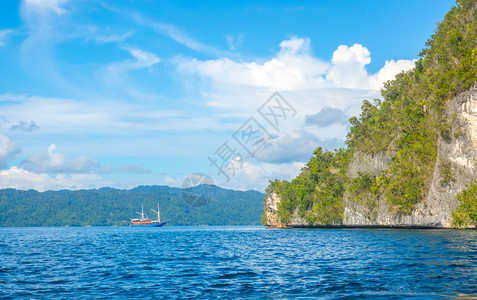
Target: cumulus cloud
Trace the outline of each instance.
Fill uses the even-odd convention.
[[[82,156],[74,159],[69,159],[62,153],[55,152],[56,148],[55,144],[51,144],[46,153],[38,153],[28,158],[21,162],[21,167],[27,171],[38,173],[89,173],[100,166],[98,163],[90,159],[86,156]]]
[[[353,46],[340,45],[334,53],[331,60],[332,66],[326,75],[326,79],[338,86],[346,88],[361,88],[365,89],[369,88],[368,83],[368,75],[365,66],[371,62],[370,52],[367,48],[355,43]]]
[[[14,157],[17,154],[21,152],[21,150],[17,144],[11,140],[6,136],[0,134],[0,168],[4,169],[7,165],[7,160]]]
[[[10,128],[10,130],[14,130],[20,131],[31,132],[35,130],[40,129],[34,121],[27,122],[21,121],[19,121],[18,124],[12,125]]]
[[[195,75],[202,79],[202,84],[198,92],[204,97],[208,105],[216,108],[228,110],[235,115],[245,117],[256,110],[274,91],[278,91],[288,99],[296,109],[298,113],[296,119],[303,123],[308,116],[317,114],[327,106],[345,111],[351,116],[359,113],[362,100],[379,97],[383,82],[393,78],[397,73],[408,70],[414,66],[414,60],[407,60],[389,61],[375,74],[368,73],[366,67],[371,61],[371,53],[367,48],[359,44],[338,46],[330,61],[325,61],[313,55],[311,41],[306,38],[293,37],[280,43],[280,50],[270,59],[260,62],[254,61],[248,62],[233,60],[229,58],[222,58],[210,60],[186,59],[177,59],[176,64],[179,72],[188,76]],[[301,126],[295,121],[290,123],[296,128]],[[343,140],[345,136],[334,136]],[[340,124],[345,124],[341,119]],[[188,81],[191,77],[185,77]]]
[[[227,83],[232,83],[237,85],[257,87],[280,91],[285,90],[293,90],[303,88],[313,85],[319,85],[322,80],[322,75],[328,67],[327,63],[310,55],[310,43],[309,39],[294,38],[280,43],[280,51],[275,58],[270,59],[262,64],[255,62],[239,62],[226,58],[215,60],[200,61],[196,59],[180,61],[178,68],[182,72],[192,73],[211,78],[216,84]]]
[[[359,44],[355,44],[351,46],[341,45],[334,51],[331,61],[327,62],[313,56],[309,39],[296,37],[280,42],[280,51],[272,58],[262,63],[236,61],[226,58],[202,61],[195,59],[178,61],[178,71],[195,74],[212,79],[214,83],[228,83],[237,85],[264,88],[280,91],[315,90],[326,88],[359,89],[373,90],[378,91],[382,86],[383,81],[391,79],[399,72],[408,70],[414,66],[414,60],[387,61],[381,70],[374,75],[367,72],[366,67],[371,61],[371,53],[367,48]]]
[[[324,107],[320,112],[311,115],[307,115],[305,119],[305,125],[314,125],[320,127],[324,127],[336,124],[342,124],[347,125],[350,117],[342,110],[337,108],[328,107]]]
[[[371,77],[371,87],[377,87],[381,88],[383,83],[384,83],[395,78],[396,74],[412,69],[414,67],[417,60],[415,59],[413,60],[401,60],[393,61],[395,60],[386,61],[384,66],[375,74]]]
[[[24,190],[33,189],[40,191],[53,190],[70,189],[74,190],[81,189],[95,188],[107,185],[109,184],[103,181],[101,177],[95,174],[73,174],[68,176],[63,174],[59,174],[54,177],[52,177],[44,173],[39,174],[14,166],[7,170],[0,171],[0,188],[12,188]]]
[[[375,74],[371,75],[367,72],[366,67],[371,61],[371,54],[367,48],[359,44],[355,44],[352,46],[340,45],[334,53],[331,61],[332,66],[326,75],[326,79],[341,87],[363,89],[378,90],[382,87],[384,82],[394,79],[395,75],[403,71],[409,70],[413,68],[416,60],[410,60],[386,61],[384,66]]]
[[[215,108],[227,110],[237,116],[246,117],[255,111],[274,91],[278,91],[292,102],[298,112],[297,119],[304,123],[306,116],[316,114],[327,105],[347,112],[351,116],[359,113],[362,100],[379,97],[383,82],[393,78],[397,73],[408,70],[414,66],[414,60],[407,60],[389,61],[375,74],[368,73],[366,67],[371,61],[371,52],[361,44],[355,44],[351,46],[341,45],[334,51],[331,61],[326,61],[313,55],[310,39],[294,37],[280,43],[280,50],[272,57],[264,61],[243,61],[224,58],[205,60],[177,58],[175,62],[179,73],[184,75],[184,81],[190,81],[190,76],[196,76],[202,80],[200,87],[197,92],[203,96],[208,105]],[[300,127],[295,121],[292,126]],[[344,135],[335,137],[343,139]]]

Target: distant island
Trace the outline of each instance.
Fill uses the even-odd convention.
[[[259,225],[264,194],[256,191],[237,191],[214,187],[213,199],[206,206],[198,207],[189,206],[182,198],[182,189],[165,186],[141,186],[130,190],[123,190],[111,188],[72,191],[68,190],[39,192],[34,190],[27,191],[12,189],[6,189],[0,190],[0,226],[125,226],[130,224],[130,218],[136,217],[136,211],[140,211],[142,205],[150,216],[155,214],[149,208],[157,208],[157,203],[160,203],[161,215],[162,220],[172,220],[168,225]]]
[[[396,76],[395,80],[386,83],[382,92],[383,100],[363,101],[361,115],[350,119],[351,126],[346,140],[347,148],[333,151],[317,148],[299,176],[291,181],[272,181],[267,189],[267,194],[262,222],[267,225],[279,227],[316,226],[387,226],[457,228],[475,228],[477,224],[477,2],[473,0],[458,0],[457,5],[448,12],[416,62],[414,69]]]

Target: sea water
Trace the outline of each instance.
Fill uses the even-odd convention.
[[[303,229],[283,230],[260,227],[180,227],[169,226],[161,228],[102,227],[79,228],[0,228],[0,298],[162,298],[246,299],[377,298],[386,299],[468,297],[477,296],[477,231],[467,230],[342,229]]]

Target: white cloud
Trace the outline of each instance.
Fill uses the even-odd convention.
[[[299,162],[308,161],[315,149],[319,146],[330,150],[342,147],[344,146],[344,142],[337,139],[320,139],[315,135],[304,130],[297,130],[293,132],[278,135],[269,140],[261,150],[257,152],[256,159],[261,162],[276,163],[283,164],[281,163]]]
[[[21,152],[21,150],[17,144],[11,140],[6,136],[0,134],[0,168],[5,168],[7,165],[7,161],[8,159],[13,157],[17,154]]]
[[[133,69],[150,67],[160,62],[160,59],[155,55],[151,53],[142,50],[138,48],[131,47],[127,48],[126,48],[129,52],[136,60],[136,61],[129,63],[129,67]]]
[[[293,39],[285,41],[280,44],[281,49],[277,56],[261,64],[256,62],[238,62],[225,58],[214,60],[200,61],[196,59],[179,61],[179,71],[189,73],[197,74],[204,77],[212,79],[215,85],[226,84],[233,84],[239,86],[246,86],[258,88],[265,88],[278,91],[303,89],[313,85],[320,86],[323,80],[322,76],[329,66],[329,64],[319,59],[313,57],[309,55],[310,47],[309,49],[310,40],[294,38]]]
[[[377,74],[369,74],[365,66],[371,62],[369,50],[361,45],[345,46],[338,47],[330,61],[325,61],[314,56],[311,49],[311,40],[295,37],[280,43],[280,51],[273,57],[264,61],[254,61],[246,62],[223,58],[212,60],[187,59],[183,58],[176,60],[177,68],[180,74],[184,74],[184,81],[192,81],[191,76],[196,76],[201,80],[201,84],[196,93],[202,96],[204,100],[208,105],[217,109],[224,115],[246,118],[255,113],[258,108],[275,91],[279,91],[295,108],[298,112],[296,117],[288,123],[289,129],[297,129],[304,123],[306,116],[318,113],[325,107],[331,107],[345,111],[351,116],[358,114],[363,99],[372,99],[380,96],[380,89],[384,81],[398,73],[403,69],[407,70],[412,67],[414,61],[406,60],[401,60],[397,63],[387,63]],[[332,138],[344,139],[347,132],[340,130]],[[331,132],[320,132],[319,138],[327,139],[331,136]]]
[[[125,40],[135,33],[133,32],[135,31],[128,31],[123,34],[102,34],[104,35],[99,34],[95,34],[93,38],[96,42],[101,44],[104,43],[117,42],[121,42]]]
[[[395,60],[386,61],[384,66],[375,74],[371,77],[371,86],[374,86],[376,88],[381,88],[383,83],[384,83],[395,78],[396,74],[412,69],[414,67],[417,60],[415,59],[413,60],[401,60],[393,61]]]
[[[310,52],[310,41],[307,37],[306,39],[294,37],[288,40],[285,40],[280,43],[281,53],[298,54],[298,53],[309,54]]]
[[[112,136],[122,136],[144,134],[149,132],[174,131],[199,131],[209,128],[217,128],[221,125],[213,118],[186,111],[164,109],[158,105],[156,107],[154,101],[144,104],[104,101],[89,102],[63,98],[53,98],[19,95],[0,95],[0,102],[2,106],[2,114],[12,120],[35,120],[35,124],[41,124],[41,134],[59,135],[64,134],[98,134]],[[3,122],[9,127],[17,124],[7,120]]]
[[[309,39],[297,38],[295,37],[280,43],[280,50],[276,56],[262,63],[234,61],[226,58],[202,61],[195,59],[184,59],[178,61],[178,70],[184,73],[196,74],[212,80],[212,85],[228,84],[240,87],[246,86],[281,91],[289,91],[312,90],[319,93],[320,89],[327,88],[354,89],[373,90],[376,94],[382,86],[383,81],[387,81],[403,70],[408,70],[413,67],[415,60],[388,61],[379,72],[373,75],[368,73],[365,67],[371,62],[370,51],[365,47],[356,43],[351,47],[344,45],[339,46],[333,54],[331,61],[327,62],[312,56]]]
[[[175,187],[185,187],[194,186],[199,183],[204,184],[210,184],[217,185],[224,188],[228,188],[238,190],[255,190],[263,192],[268,185],[270,180],[278,179],[281,180],[289,180],[297,176],[306,163],[301,162],[283,163],[272,163],[252,161],[245,161],[243,167],[230,177],[229,181],[222,175],[218,174],[216,168],[211,168],[202,172],[191,174],[185,177],[174,177],[166,176],[162,178],[162,183]]]
[[[237,61],[227,58],[221,58],[213,60],[183,59],[177,59],[177,68],[180,73],[188,76],[195,75],[202,79],[202,84],[197,92],[202,96],[209,106],[220,109],[225,113],[245,118],[253,114],[260,105],[275,91],[280,91],[298,112],[296,118],[288,124],[296,129],[304,123],[306,116],[316,114],[325,107],[331,107],[345,111],[351,116],[358,114],[363,100],[379,97],[383,82],[393,78],[399,72],[408,70],[414,66],[414,60],[389,61],[375,74],[368,73],[366,67],[371,61],[371,54],[367,48],[358,44],[351,46],[342,45],[338,47],[330,61],[325,61],[316,57],[312,54],[310,39],[293,37],[280,43],[280,50],[274,57],[262,62],[253,61],[249,62]],[[333,137],[343,140],[346,133],[340,132]],[[326,138],[323,132],[321,137]],[[188,81],[191,77],[185,77]]]
[[[206,84],[201,85],[201,92],[208,105],[220,109],[216,115],[197,118],[180,115],[181,113],[121,103],[92,102],[88,103],[64,99],[41,99],[30,97],[25,101],[6,105],[4,113],[24,120],[34,119],[41,124],[42,132],[75,134],[79,129],[83,134],[104,132],[120,135],[126,132],[132,133],[147,130],[199,130],[205,128],[221,130],[225,127],[219,123],[217,116],[229,114],[234,117],[248,117],[268,98],[273,90],[280,90],[298,111],[298,115],[294,121],[288,125],[267,148],[268,161],[281,162],[286,160],[286,147],[294,147],[286,142],[290,140],[301,143],[302,147],[289,156],[289,159],[298,160],[305,155],[304,151],[316,147],[313,143],[336,137],[343,139],[342,132],[311,133],[307,141],[305,135],[295,136],[293,131],[302,125],[307,115],[314,114],[329,106],[352,113],[356,112],[361,104],[361,100],[376,95],[383,81],[391,78],[403,68],[409,68],[412,64],[404,60],[387,62],[383,68],[375,74],[367,74],[366,65],[370,63],[370,53],[366,48],[360,45],[338,47],[331,61],[325,61],[313,56],[309,39],[293,38],[280,43],[280,51],[274,56],[264,61],[242,61],[225,58],[203,61],[195,59],[178,59],[178,68],[184,74],[201,76]],[[39,173],[63,171],[72,172],[89,172],[93,170],[100,171],[88,157],[67,159],[64,155],[53,151],[29,158],[30,165],[22,165],[24,172],[34,171]],[[156,55],[135,47],[126,47],[132,59],[111,64],[101,73],[106,83],[123,87],[129,71],[152,67],[161,61]],[[192,39],[171,24],[156,24],[155,29],[191,49],[207,53],[219,53],[217,50]],[[127,32],[124,36],[116,35],[104,36],[104,42],[126,39]],[[60,168],[53,163],[63,160],[64,169]],[[63,9],[60,1],[52,1],[58,8]],[[252,184],[264,184],[248,180]],[[40,164],[40,158],[47,162]],[[249,174],[250,178],[254,178],[255,174]]]
[[[359,44],[355,44],[351,47],[344,45],[340,45],[337,49],[333,54],[331,61],[334,65],[343,64],[354,64],[356,63],[362,66],[369,64],[371,61],[370,54],[369,50],[365,47]]]
[[[160,59],[154,54],[140,49],[135,47],[124,47],[134,59],[113,63],[106,67],[102,74],[103,80],[109,85],[120,86],[123,88],[129,85],[127,78],[127,74],[129,71],[142,69],[151,67],[160,62]]]
[[[14,166],[7,170],[0,171],[0,188],[12,188],[24,190],[33,189],[40,191],[50,190],[73,189],[71,190],[82,189],[95,188],[108,185],[109,183],[104,181],[101,177],[95,174],[75,174],[68,176],[64,174],[59,174],[55,177],[52,177],[45,173],[37,174]]]
[[[98,168],[99,164],[85,156],[83,156],[73,159],[69,159],[62,153],[55,152],[56,148],[55,144],[51,144],[46,153],[38,153],[28,158],[21,163],[23,169],[37,173],[89,173]]]
[[[289,180],[297,176],[300,172],[304,165],[304,163],[295,162],[289,163],[275,164],[271,163],[249,164],[245,165],[242,170],[238,171],[235,176],[231,177],[230,182],[225,182],[222,176],[216,175],[216,173],[211,172],[212,178],[216,179],[217,184],[223,187],[242,190],[247,190],[254,189],[263,192],[268,185],[270,180],[278,179],[281,180]]]
[[[200,42],[189,37],[183,32],[178,29],[178,28],[171,24],[157,23],[152,23],[153,27],[157,32],[165,34],[178,43],[183,45],[193,50],[200,51],[204,51],[209,52],[213,50],[208,47]]]
[[[15,31],[10,29],[6,29],[4,30],[0,30],[0,46],[4,46],[6,42],[7,37],[12,33]]]
[[[332,66],[326,75],[326,79],[338,86],[344,88],[355,88],[370,89],[368,84],[369,78],[365,66],[371,62],[370,53],[368,49],[359,44],[355,44],[350,47],[341,44],[333,54],[331,62]]]
[[[384,82],[394,79],[396,74],[413,68],[416,60],[410,60],[386,61],[384,66],[375,74],[371,75],[367,72],[366,67],[371,61],[371,54],[368,49],[359,44],[355,44],[350,47],[341,44],[334,53],[331,61],[333,65],[326,75],[326,79],[334,83],[338,86],[348,88],[354,88],[374,90],[378,90],[382,88]]]
[[[163,34],[167,36],[176,42],[192,50],[204,53],[215,55],[219,55],[224,54],[224,52],[214,47],[205,44],[189,36],[184,32],[172,24],[155,22],[144,17],[138,14],[134,14],[134,18],[137,23],[150,27],[158,33]]]
[[[240,34],[236,36],[232,35],[226,35],[225,38],[230,50],[235,51],[239,48],[238,47],[242,44],[244,38],[244,34]]]
[[[254,186],[258,188],[267,186],[268,180],[274,178],[289,179],[298,174],[303,161],[307,161],[316,147],[332,148],[343,146],[348,126],[346,119],[350,116],[359,114],[362,100],[379,97],[383,82],[393,78],[398,72],[411,69],[414,65],[414,60],[388,61],[376,74],[370,74],[366,68],[371,61],[371,52],[365,47],[358,44],[350,46],[342,45],[337,48],[329,62],[313,56],[310,39],[293,37],[280,43],[280,50],[272,57],[264,61],[241,61],[224,58],[209,60],[187,59],[177,59],[177,68],[180,73],[189,76],[196,76],[203,80],[198,92],[209,106],[230,117],[239,117],[245,120],[250,116],[254,116],[274,136],[257,155],[259,161],[254,165],[247,165],[227,186],[246,188]],[[297,111],[297,115],[280,124],[278,131],[268,127],[266,122],[257,114],[257,110],[270,96],[274,91],[278,91]],[[311,122],[311,116],[321,117],[316,126],[303,127],[307,119]],[[323,116],[330,113],[329,108],[333,108],[333,116]]]
[[[27,36],[23,41],[20,50],[21,63],[24,71],[42,83],[46,81],[54,83],[55,87],[73,92],[74,91],[79,92],[83,87],[79,88],[76,83],[70,82],[62,71],[62,67],[57,64],[57,54],[55,50],[56,45],[63,41],[77,37],[77,28],[69,22],[68,16],[66,16],[67,11],[63,6],[69,1],[57,0],[23,0],[21,8],[21,16]],[[43,75],[48,73],[48,77]]]
[[[61,6],[69,0],[25,0],[25,4],[29,7],[27,8],[30,9],[38,11],[42,13],[45,12],[51,12],[51,11],[57,14],[58,15],[62,15],[64,14],[68,11],[62,7]]]
[[[173,187],[181,187],[183,182],[183,178],[182,180],[180,179],[173,178],[169,176],[164,176],[162,180],[166,185]]]

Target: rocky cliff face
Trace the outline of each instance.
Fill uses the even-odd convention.
[[[438,138],[438,157],[435,164],[433,177],[429,187],[428,196],[415,206],[411,213],[407,215],[400,214],[381,197],[371,208],[362,206],[353,201],[349,193],[345,193],[343,200],[344,208],[343,226],[418,226],[448,228],[452,226],[452,215],[459,203],[456,197],[472,180],[477,179],[477,85],[447,103],[445,110],[445,115],[450,125],[447,136]],[[390,152],[373,155],[357,152],[349,166],[348,176],[352,178],[361,172],[372,174],[378,176],[386,169],[393,156]],[[274,192],[267,195],[266,204],[267,225],[279,227],[292,226],[309,226],[305,220],[294,214],[287,224],[282,224],[277,215],[278,206],[280,201],[280,196]]]
[[[280,201],[280,198],[278,194],[273,191],[269,193],[267,193],[265,201],[265,211],[267,223],[267,225],[275,227],[285,227],[285,224],[283,224],[279,221],[277,213],[278,213],[278,205]]]

